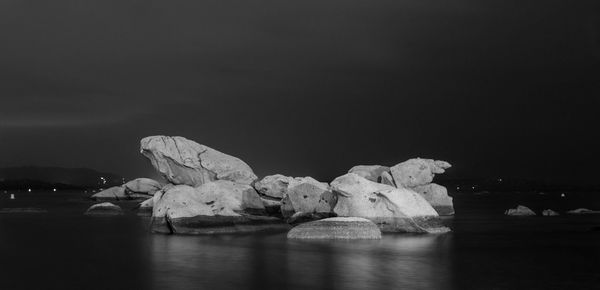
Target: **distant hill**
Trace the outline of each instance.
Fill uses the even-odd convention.
[[[27,166],[29,167],[16,167],[0,168],[0,188],[9,189],[34,188],[85,188],[106,187],[123,184],[123,177],[116,174],[110,173],[99,172],[95,170],[86,168],[72,168]]]

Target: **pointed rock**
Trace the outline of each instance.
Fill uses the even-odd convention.
[[[165,179],[174,184],[181,185],[199,186],[205,183],[217,180],[227,180],[243,184],[252,184],[257,178],[250,167],[244,161],[182,137],[152,136],[141,139],[141,153],[149,159],[154,167]]]

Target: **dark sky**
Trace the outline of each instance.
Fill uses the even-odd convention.
[[[139,139],[150,134],[181,135],[247,161],[260,176],[275,173],[300,176],[311,175],[324,180],[343,174],[354,164],[393,164],[416,156],[448,160],[454,165],[449,174],[456,177],[505,176],[572,182],[598,183],[600,156],[600,1],[414,0],[264,1],[242,0],[186,1],[122,0],[84,1],[0,0],[0,167],[27,165],[88,167],[133,177],[151,174],[151,166],[139,153]]]

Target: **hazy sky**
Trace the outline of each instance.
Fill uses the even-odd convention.
[[[356,164],[394,164],[416,156],[448,160],[455,166],[449,173],[457,177],[486,176],[507,176],[575,182],[596,182],[600,157],[600,6],[598,0],[582,1],[443,1],[403,0],[235,1],[162,1],[146,0],[84,1],[0,0],[0,166],[41,165],[94,168],[133,177],[151,174],[151,166],[139,153],[139,139],[150,134],[181,135],[247,161],[259,175],[278,173],[300,176],[311,175],[324,180],[340,175]]]

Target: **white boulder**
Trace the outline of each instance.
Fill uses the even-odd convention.
[[[156,170],[161,173],[165,179],[174,184],[181,185],[199,186],[205,183],[217,180],[227,180],[243,184],[252,184],[257,178],[250,167],[244,161],[182,137],[154,136],[141,139],[141,153],[149,159]]]

